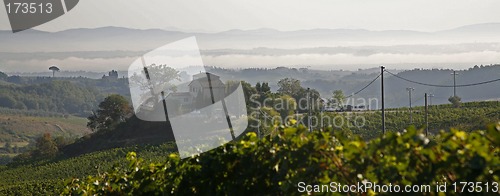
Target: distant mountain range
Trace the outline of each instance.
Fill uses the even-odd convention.
[[[205,65],[233,68],[263,67],[270,68],[281,66],[300,68],[310,66],[322,70],[369,68],[383,64],[392,66],[397,69],[428,68],[447,68],[462,69],[477,64],[492,64],[499,63],[500,55],[500,22],[465,26],[437,32],[425,32],[401,30],[374,31],[362,29],[316,29],[292,31],[279,31],[274,29],[232,30],[214,33],[197,33],[156,29],[141,30],[116,27],[107,27],[92,29],[73,29],[56,32],[48,32],[33,30],[28,30],[14,34],[9,31],[0,31],[0,71],[11,72],[38,72],[54,64],[60,65],[62,70],[107,71],[112,69],[125,71],[133,61],[142,54],[169,43],[192,36],[196,36]]]
[[[280,31],[273,29],[239,30],[232,30],[215,33],[187,33],[179,31],[169,31],[158,29],[141,30],[116,27],[107,27],[92,29],[73,29],[56,32],[48,32],[33,30],[28,30],[14,34],[10,31],[0,31],[0,52],[56,52],[87,51],[107,51],[111,50],[132,51],[150,50],[170,42],[191,36],[196,36],[202,49],[250,49],[258,47],[279,48],[287,49],[295,48],[345,46],[390,45],[427,44],[469,43],[480,42],[500,42],[500,23],[488,23],[465,26],[443,31],[433,32],[425,32],[401,30],[373,31],[361,29],[316,29],[292,31]]]

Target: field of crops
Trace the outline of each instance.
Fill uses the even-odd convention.
[[[174,146],[170,143],[157,146],[148,146],[120,148],[103,151],[95,152],[72,158],[66,158],[62,157],[52,160],[46,160],[32,163],[27,165],[9,166],[2,166],[0,169],[0,195],[24,195],[32,193],[49,194],[53,195],[60,191],[64,183],[64,179],[83,178],[86,176],[101,173],[108,170],[114,166],[121,167],[125,167],[127,164],[125,157],[129,151],[136,151],[139,157],[143,158],[147,162],[158,162],[164,160],[169,154],[173,152]]]
[[[302,125],[278,126],[274,133],[262,138],[250,133],[240,141],[232,142],[196,157],[180,160],[175,153],[175,145],[171,143],[155,146],[140,146],[120,148],[89,153],[76,157],[59,156],[53,159],[36,161],[28,164],[0,166],[0,195],[13,195],[38,193],[43,195],[64,193],[69,194],[93,193],[110,194],[150,194],[169,192],[179,194],[210,193],[208,194],[251,192],[257,190],[278,194],[297,193],[297,182],[307,180],[307,184],[319,184],[333,181],[348,183],[360,180],[367,180],[385,183],[391,182],[403,185],[412,183],[433,184],[444,181],[450,182],[459,180],[493,182],[500,180],[500,163],[498,155],[500,140],[500,124],[485,126],[491,123],[500,121],[500,107],[497,102],[464,103],[461,108],[454,108],[448,105],[432,106],[429,111],[430,136],[424,136],[422,107],[415,107],[413,118],[416,129],[408,126],[408,110],[404,108],[387,112],[387,133],[382,137],[379,112],[336,113],[322,114],[342,117],[352,124],[339,127],[332,126],[316,127],[311,134]],[[357,123],[348,119],[348,114],[365,118],[367,123],[361,127],[351,126]]]

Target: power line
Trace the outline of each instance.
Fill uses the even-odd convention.
[[[359,93],[364,90],[376,81],[381,75],[380,73],[376,78],[372,80],[369,84],[364,87],[356,92],[348,96],[345,97],[348,98],[358,94]]]
[[[404,78],[393,73],[389,71],[386,70],[384,71],[398,78],[409,82],[418,84],[426,86],[439,87],[454,87],[454,85],[443,85],[429,84],[415,81]],[[456,87],[462,87],[473,86],[485,84],[495,82],[500,81],[500,77],[499,79],[492,80],[476,83],[460,85],[456,85]]]
[[[414,100],[413,103],[418,103],[418,102],[423,100],[424,98],[425,97],[421,97],[419,98]]]

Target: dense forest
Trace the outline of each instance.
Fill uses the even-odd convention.
[[[106,95],[114,93],[119,93],[125,95],[129,94],[128,89],[128,84],[126,79],[102,79],[98,80],[83,78],[64,78],[32,77],[8,76],[0,72],[0,107],[13,109],[46,112],[51,112],[86,117],[92,113],[98,103],[103,100]]]

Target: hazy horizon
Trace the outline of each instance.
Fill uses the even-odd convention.
[[[364,1],[321,0],[305,3],[299,0],[255,1],[224,0],[212,1],[180,0],[166,1],[156,0],[148,1],[132,0],[126,3],[115,0],[105,1],[89,0],[80,2],[73,10],[58,18],[33,29],[47,32],[27,31],[14,34],[4,30],[0,35],[0,70],[8,72],[32,72],[45,69],[52,65],[58,65],[64,70],[105,71],[114,70],[125,70],[138,57],[146,52],[186,37],[196,36],[205,65],[227,68],[272,68],[282,66],[299,68],[304,67],[325,70],[352,70],[373,68],[382,65],[399,69],[426,68],[463,69],[482,64],[495,64],[500,62],[500,13],[496,10],[500,5],[500,1],[492,0],[471,1],[457,0],[432,1],[412,0],[402,2],[393,0]],[[0,9],[0,29],[10,29],[5,9]]]
[[[447,70],[462,71],[466,71],[477,66],[493,66],[499,64],[489,64],[463,65],[463,68],[459,69],[452,69],[450,68],[435,66],[431,68],[425,68],[416,66],[409,68],[398,68],[393,65],[388,65],[382,64],[380,65],[373,65],[372,67],[364,68],[342,69],[328,69],[326,66],[322,69],[315,68],[310,66],[291,66],[285,67],[291,69],[307,69],[311,71],[328,71],[349,72],[363,72],[370,71],[367,73],[377,72],[380,68],[380,66],[384,66],[388,70],[397,71],[426,70]],[[91,75],[95,75],[95,77],[90,78],[101,78],[102,75],[96,75],[98,74],[103,74],[107,75],[109,71],[113,70],[118,72],[121,78],[122,76],[127,77],[126,72],[127,74],[128,70],[113,69],[99,70],[81,70],[72,69],[68,70],[60,70],[59,73],[60,77],[74,77],[83,76],[78,73],[85,73]],[[0,69],[0,72],[6,73],[10,76],[18,75],[21,76],[41,76],[52,77],[52,71],[48,70],[28,71],[4,71]],[[232,70],[259,69],[266,69],[273,70],[278,69],[286,66],[278,66],[276,67],[255,67],[233,68],[222,68],[228,70]],[[220,66],[215,68],[221,68]]]
[[[431,69],[466,69],[476,65],[500,64],[500,23],[468,26],[438,33],[419,33],[400,31],[334,30],[282,31],[272,31],[264,29],[257,31],[235,31],[216,33],[181,33],[162,31],[140,31],[132,29],[116,28],[80,29],[52,33],[34,32],[23,32],[15,34],[4,32],[0,38],[3,44],[0,48],[0,71],[9,72],[38,72],[56,64],[63,70],[105,72],[111,70],[127,70],[129,65],[141,55],[160,46],[191,36],[196,36],[201,52],[204,65],[226,68],[273,68],[282,66],[297,68],[308,68],[322,70],[352,70],[373,68],[384,65],[392,69],[412,69],[416,68]]]
[[[299,29],[281,29],[270,27],[239,28],[232,28],[217,30],[193,29],[185,29],[177,27],[172,26],[164,27],[158,27],[140,28],[125,26],[112,26],[114,25],[107,26],[85,27],[76,27],[64,29],[48,29],[37,27],[32,28],[24,31],[39,31],[51,33],[54,33],[66,31],[88,29],[116,28],[120,28],[146,31],[151,30],[176,31],[186,33],[203,33],[210,34],[227,32],[236,31],[249,31],[270,30],[284,32],[304,31],[317,30],[361,30],[378,32],[391,31],[406,31],[411,32],[430,33],[434,33],[452,30],[459,28],[472,26],[479,25],[500,24],[500,20],[496,21],[480,23],[469,23],[455,26],[451,26],[446,28],[428,29],[429,30],[421,29],[415,29],[407,28],[409,29],[397,28],[375,29],[359,27],[315,27]],[[2,27],[0,31],[7,31],[11,32],[10,27]],[[23,33],[22,31],[18,33]]]

